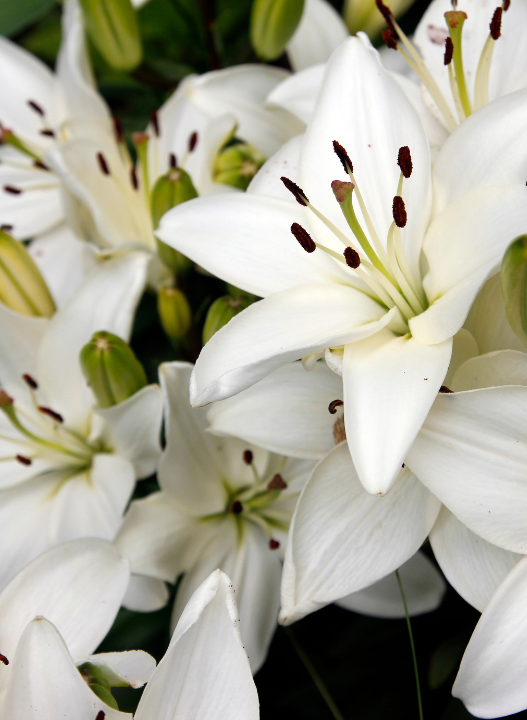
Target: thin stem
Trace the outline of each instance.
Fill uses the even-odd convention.
[[[414,671],[416,684],[417,698],[419,714],[420,720],[424,720],[421,694],[417,660],[411,625],[407,604],[403,587],[399,572],[397,569],[395,572],[404,608],[408,630],[412,654]]]
[[[327,705],[335,720],[344,720],[344,717],[338,708],[325,684],[296,638],[291,628],[285,627],[284,629],[295,650],[314,683]]]

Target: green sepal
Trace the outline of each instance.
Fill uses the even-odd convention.
[[[98,403],[99,407],[104,408],[113,406],[127,399],[147,385],[147,379],[144,369],[127,343],[117,336],[105,331],[101,331],[94,334],[90,342],[83,347],[80,353],[80,361],[81,369]]]
[[[130,0],[80,0],[83,12],[86,29],[92,41],[108,64],[118,70],[130,71],[137,67],[142,61],[142,47],[141,40],[136,12]]]
[[[304,0],[254,0],[252,8],[250,31],[252,45],[259,57],[265,60],[273,60],[279,57],[284,51],[286,45],[294,33],[301,19],[304,7]]]
[[[501,268],[501,280],[507,318],[513,330],[523,344],[527,347],[527,235],[522,235],[515,239],[508,247],[504,255]]]
[[[227,295],[216,299],[209,308],[204,325],[202,337],[203,344],[207,343],[215,333],[223,327],[234,317],[249,306],[253,302],[252,298],[246,295],[241,295],[234,297]]]
[[[173,340],[180,340],[186,335],[191,326],[192,318],[190,306],[185,295],[180,289],[172,287],[163,287],[158,293],[158,312],[162,326],[166,334]]]

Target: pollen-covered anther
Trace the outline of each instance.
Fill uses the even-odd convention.
[[[293,223],[291,226],[291,231],[294,236],[301,246],[306,252],[311,253],[316,249],[316,245],[309,234],[302,226],[297,223]]]
[[[24,465],[29,466],[32,464],[32,460],[28,457],[18,454],[14,457],[18,462]]]
[[[390,29],[394,32],[396,32],[392,11],[380,0],[376,0],[376,5],[379,11],[382,15],[386,23]]]
[[[118,144],[123,142],[123,132],[122,125],[120,120],[117,116],[113,116],[112,119],[113,126],[115,138]]]
[[[295,183],[283,175],[280,179],[288,190],[293,194],[298,203],[306,207],[309,202],[308,198],[300,187]]]
[[[21,376],[24,381],[30,388],[34,390],[38,389],[38,384],[36,380],[29,374],[26,373]]]
[[[511,2],[511,0],[503,0],[503,11],[505,12],[509,9]]]
[[[337,410],[337,408],[342,406],[344,405],[343,401],[339,399],[335,399],[329,403],[328,410],[330,414],[336,414]]]
[[[4,191],[10,194],[18,195],[22,193],[21,189],[11,185],[4,185],[3,188]]]
[[[169,166],[171,169],[175,169],[177,166],[177,157],[174,153],[170,153],[169,156]]]
[[[33,166],[44,171],[50,171],[50,168],[41,161],[39,160],[34,160],[33,162]]]
[[[243,460],[247,465],[251,465],[253,461],[253,454],[251,450],[248,449],[244,451],[243,456]]]
[[[8,405],[12,405],[14,401],[12,397],[7,394],[4,390],[0,390],[0,408],[5,406]]]
[[[410,150],[408,146],[404,146],[399,149],[397,163],[404,177],[407,179],[411,176],[413,169],[413,165]]]
[[[446,386],[442,385],[439,390],[439,393],[446,394],[451,394],[454,392],[451,390]]]
[[[156,137],[160,137],[160,131],[159,118],[157,110],[153,110],[151,113],[151,123],[155,133]]]
[[[393,206],[392,208],[394,221],[398,228],[402,228],[406,226],[407,220],[407,215],[403,199],[399,196],[395,196],[393,200]]]
[[[341,203],[345,202],[348,195],[348,192],[353,191],[354,187],[355,187],[353,183],[348,181],[335,180],[331,182],[331,187],[338,202]]]
[[[397,41],[396,37],[394,33],[390,28],[386,30],[382,31],[382,38],[386,45],[390,49],[397,50]]]
[[[447,66],[452,62],[454,49],[453,42],[450,36],[448,36],[445,41],[444,65]]]
[[[134,190],[138,190],[139,185],[138,181],[137,172],[135,167],[130,168],[130,181],[132,186]]]
[[[280,542],[277,540],[273,538],[272,537],[269,541],[269,546],[270,550],[275,550],[279,548],[280,546]]]
[[[267,490],[283,490],[288,487],[286,483],[280,473],[276,473],[271,480],[267,485]]]
[[[97,713],[95,720],[105,720],[105,712],[101,710]]]
[[[96,155],[98,164],[101,171],[104,175],[110,175],[110,170],[107,162],[102,152],[98,152]]]
[[[348,154],[345,149],[338,141],[334,140],[333,143],[333,147],[334,151],[341,163],[345,172],[353,173],[353,166]]]
[[[237,515],[242,513],[243,511],[243,507],[242,503],[238,500],[237,500],[232,503],[232,504],[230,509],[233,514]]]
[[[198,134],[195,130],[190,136],[189,138],[188,145],[188,150],[189,152],[193,152],[197,144],[198,140]]]
[[[42,129],[39,131],[41,135],[54,138],[55,136],[55,132],[52,130],[48,128],[49,129]]]
[[[350,247],[346,247],[343,253],[346,263],[350,268],[355,269],[359,267],[361,263],[360,257],[358,252]]]
[[[0,662],[2,662],[5,666],[9,665],[9,661],[7,657],[5,655],[1,654],[0,655]]]
[[[490,24],[490,34],[493,40],[497,40],[501,35],[501,26],[503,10],[502,6],[498,6],[495,10]]]
[[[45,116],[45,113],[43,109],[36,101],[32,100],[27,100],[27,105],[39,115],[43,117]]]
[[[62,416],[57,412],[48,407],[43,406],[39,406],[38,409],[42,413],[47,415],[57,422],[61,423],[65,422]]]

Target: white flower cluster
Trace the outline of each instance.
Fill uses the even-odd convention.
[[[51,294],[51,312],[23,312],[8,301],[0,303],[0,640],[0,714],[3,720],[99,720],[132,717],[116,709],[110,687],[146,685],[135,720],[257,720],[259,703],[252,675],[262,665],[278,622],[287,625],[330,603],[367,615],[396,618],[433,611],[440,605],[447,583],[421,547],[428,538],[438,565],[453,588],[482,615],[463,656],[453,691],[476,717],[497,718],[527,709],[527,350],[508,323],[499,272],[506,247],[527,228],[527,1],[506,0],[496,9],[483,0],[432,0],[412,39],[408,39],[382,1],[376,2],[390,29],[383,33],[388,49],[378,52],[364,34],[349,38],[342,22],[323,0],[310,0],[288,49],[293,73],[263,64],[238,66],[186,78],[141,133],[134,133],[135,157],[94,83],[78,0],[64,0],[62,43],[55,73],[15,43],[0,38],[0,222],[2,230],[26,245]],[[165,289],[174,273],[166,253],[259,298],[212,335],[194,365],[180,361],[161,363],[158,382],[103,405],[81,362],[81,350],[101,330],[127,342],[142,293]],[[143,613],[162,608],[178,578],[170,647],[159,666],[144,651],[92,654],[108,632],[121,605]],[[156,473],[160,490],[132,501],[136,482]],[[164,182],[181,183],[184,201],[164,203]],[[0,255],[0,288],[12,278]],[[226,148],[235,148],[237,166],[227,164]],[[403,55],[408,71],[392,60]]]

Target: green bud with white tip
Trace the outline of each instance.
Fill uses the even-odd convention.
[[[251,180],[265,162],[265,157],[250,145],[244,143],[240,143],[228,147],[220,151],[215,160],[213,168],[213,178],[215,182],[232,186],[242,190],[246,190]]]
[[[127,399],[147,385],[147,379],[144,369],[132,350],[126,342],[117,336],[106,331],[100,331],[95,333],[89,343],[84,346],[80,353],[80,363],[81,369],[100,407],[105,408],[113,406]]]
[[[304,7],[304,0],[254,0],[252,9],[250,29],[250,34],[252,45],[259,57],[265,60],[273,60],[279,57],[284,51],[286,45],[294,33],[301,19]]]
[[[83,12],[85,26],[90,38],[100,53],[109,65],[118,70],[130,71],[137,67],[142,61],[142,47],[141,40],[136,12],[130,0],[80,0]]]
[[[181,340],[187,333],[191,325],[192,318],[190,306],[185,295],[180,289],[172,287],[163,287],[158,294],[158,312],[162,326],[166,334],[173,340]]]
[[[216,332],[226,325],[229,321],[252,303],[251,297],[241,295],[237,297],[228,295],[216,299],[209,308],[205,322],[202,336],[203,344],[206,344]]]
[[[501,270],[502,287],[507,318],[513,330],[523,344],[527,346],[527,235],[522,235],[514,240],[507,249],[503,258]]]
[[[167,174],[158,179],[151,194],[151,211],[153,227],[157,228],[162,216],[172,208],[186,201],[196,198],[198,194],[189,175],[183,169],[175,167],[169,170]],[[193,264],[187,257],[157,238],[158,253],[163,263],[178,275],[186,273]]]
[[[47,286],[37,266],[23,244],[0,229],[0,301],[13,310],[24,315],[50,317],[55,313],[55,305]]]

